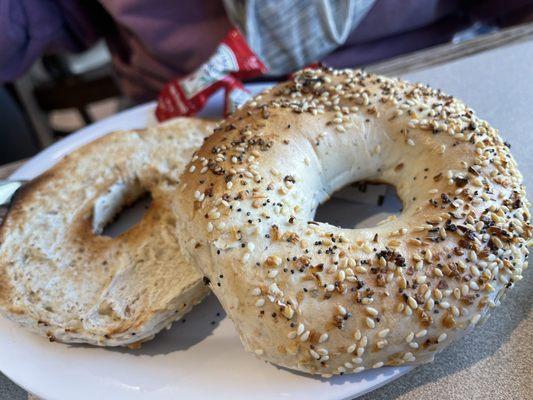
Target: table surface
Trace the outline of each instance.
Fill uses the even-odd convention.
[[[375,72],[404,76],[410,80],[414,80],[445,88],[447,92],[458,95],[482,117],[489,120],[513,146],[512,151],[523,173],[529,197],[533,199],[533,158],[530,154],[533,149],[533,119],[530,115],[533,98],[533,77],[531,70],[533,63],[533,24],[527,24],[461,43],[445,45],[404,56],[368,67]],[[531,399],[533,395],[533,314],[531,310],[533,291],[529,290],[533,277],[529,269],[524,273],[524,278],[496,310],[486,324],[441,353],[433,364],[420,367],[396,381],[361,398],[365,400],[382,399]],[[26,400],[33,397],[0,374],[0,399]],[[24,161],[0,167],[0,179],[5,178]]]

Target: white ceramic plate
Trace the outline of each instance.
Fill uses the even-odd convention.
[[[45,399],[86,400],[102,399],[126,400],[199,399],[272,399],[276,398],[299,399],[351,399],[385,384],[409,371],[411,367],[385,368],[369,371],[356,375],[340,376],[327,380],[292,372],[264,362],[244,351],[231,322],[226,316],[215,296],[211,295],[181,321],[176,322],[170,330],[160,333],[155,340],[143,345],[141,350],[108,349],[52,343],[28,332],[0,317],[0,370],[15,382],[36,395]],[[123,112],[87,127],[50,147],[33,158],[12,175],[12,179],[32,179],[77,147],[111,131],[121,129],[140,128],[152,123],[154,104],[150,103]],[[223,98],[220,93],[211,99],[202,116],[220,116]],[[334,207],[323,209],[324,215],[343,209],[342,205]],[[262,84],[248,87],[254,92],[262,90],[268,85]]]

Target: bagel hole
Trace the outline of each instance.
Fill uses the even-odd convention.
[[[401,212],[403,208],[402,202],[398,196],[395,187],[391,185],[364,181],[359,181],[347,185],[337,191],[326,201],[317,208],[314,219],[315,221],[326,223],[348,229],[374,227],[379,222],[392,215],[398,216]]]
[[[150,192],[146,190],[137,182],[130,184],[119,182],[111,187],[106,194],[97,199],[94,206],[92,220],[93,232],[97,235],[115,238],[137,225],[144,217],[152,202],[152,198]]]
[[[125,205],[122,209],[104,228],[101,234],[102,236],[106,236],[114,238],[129,230],[140,222],[150,207],[152,202],[152,198],[150,192],[144,192],[139,198],[129,205]]]

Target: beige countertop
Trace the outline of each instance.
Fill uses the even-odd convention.
[[[454,57],[443,47],[388,62],[368,68],[378,71],[399,74],[406,79],[430,84],[462,99],[482,117],[499,129],[504,139],[512,144],[511,150],[518,162],[529,194],[529,199],[533,199],[533,105],[533,25],[514,29],[516,40],[510,40],[508,34],[500,35],[493,40],[493,46],[487,46],[486,40],[476,41],[469,46],[459,45],[449,45],[458,55]],[[422,366],[386,386],[364,396],[363,400],[376,399],[533,399],[533,314],[531,310],[533,273],[530,268],[524,274],[524,279],[514,288],[485,324],[438,355],[434,363]],[[26,399],[28,394],[0,374],[0,399]],[[0,179],[8,173],[7,168],[0,168]],[[480,52],[472,51],[476,47]]]

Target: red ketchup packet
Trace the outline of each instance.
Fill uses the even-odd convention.
[[[225,83],[225,90],[224,115],[226,116],[234,112],[247,101],[251,98],[251,94],[244,86],[241,81],[237,79],[230,75]]]
[[[240,79],[250,78],[261,75],[267,71],[266,67],[250,48],[241,34],[237,29],[232,29],[223,40],[209,60],[195,71],[185,77],[176,79],[166,84],[158,97],[157,106],[155,113],[159,122],[178,116],[187,116],[195,114],[203,108],[211,95],[221,88],[225,90],[225,114],[232,112],[250,98],[250,94],[244,87]]]

